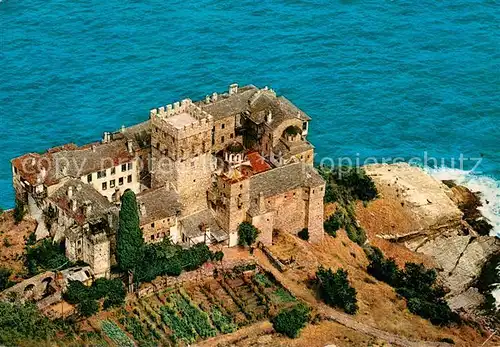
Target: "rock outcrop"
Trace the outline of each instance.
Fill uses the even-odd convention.
[[[367,174],[372,176],[382,197],[397,199],[412,222],[404,232],[394,233],[389,230],[376,236],[384,239],[404,244],[410,250],[424,254],[432,258],[438,271],[440,281],[449,291],[447,298],[454,309],[465,309],[470,310],[480,304],[482,296],[476,291],[470,289],[480,274],[482,268],[489,258],[500,251],[500,240],[494,237],[484,235],[484,228],[476,232],[477,224],[470,225],[468,221],[482,220],[477,208],[481,204],[476,195],[464,187],[454,185],[449,182],[444,183],[436,180],[420,168],[401,163],[389,165],[371,165],[366,167]]]

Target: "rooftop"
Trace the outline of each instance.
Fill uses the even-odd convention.
[[[185,235],[190,238],[195,238],[204,235],[205,231],[205,228],[210,228],[210,232],[212,237],[218,242],[222,241],[228,238],[227,233],[222,230],[217,223],[213,215],[210,210],[206,209],[204,210],[186,217],[180,222],[183,226],[185,231]]]
[[[181,211],[181,205],[179,202],[179,196],[175,191],[166,189],[164,186],[160,188],[145,191],[137,195],[137,199],[140,207],[140,221],[141,225],[147,224],[170,217],[175,216]]]
[[[56,204],[59,208],[63,210],[79,224],[82,225],[87,221],[99,219],[105,216],[114,206],[109,202],[107,198],[102,195],[89,184],[83,184],[79,179],[68,179],[65,183],[53,193],[49,197],[50,200]],[[90,204],[90,210],[86,213],[86,204]],[[73,209],[71,200],[75,201],[75,209]],[[71,190],[72,197],[68,197],[68,190]]]
[[[197,123],[198,121],[188,113],[181,113],[169,117],[165,119],[166,122],[171,124],[173,126],[178,129],[183,129],[185,125],[189,125],[193,123]]]

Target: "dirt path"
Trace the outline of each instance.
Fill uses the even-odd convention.
[[[226,343],[230,343],[232,344],[236,341],[240,340],[244,340],[250,336],[253,337],[265,334],[268,331],[272,330],[272,324],[268,321],[261,321],[237,330],[233,333],[222,335],[217,336],[200,342],[193,346],[200,346],[206,347],[222,345]]]
[[[305,290],[304,286],[289,278],[275,268],[270,262],[264,253],[260,249],[256,249],[253,254],[260,266],[273,274],[278,281],[292,292],[297,297],[317,308],[319,314],[326,319],[334,321],[346,327],[356,331],[385,341],[396,346],[409,347],[444,347],[451,345],[446,343],[411,340],[396,335],[376,328],[357,321],[351,316],[336,310],[318,301],[309,290]]]

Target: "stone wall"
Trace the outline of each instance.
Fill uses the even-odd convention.
[[[323,201],[325,192],[325,184],[314,188],[309,188],[309,198],[307,206],[307,226],[309,233],[309,241],[313,243],[318,243],[323,239],[324,233],[323,225],[324,205]]]
[[[224,118],[214,121],[212,133],[212,152],[217,152],[223,149],[230,143],[235,140],[235,116],[229,116]]]

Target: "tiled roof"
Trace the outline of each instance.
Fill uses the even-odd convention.
[[[53,193],[49,196],[49,200],[55,203],[59,208],[63,210],[80,225],[82,225],[87,221],[99,219],[105,216],[114,207],[108,200],[108,199],[95,190],[92,185],[82,183],[79,179],[68,179],[65,183]],[[85,215],[85,202],[90,202],[91,206],[91,210],[89,214]],[[71,186],[72,190],[72,198],[68,198],[68,191]],[[76,209],[73,211],[71,200],[76,201]]]
[[[247,153],[247,157],[249,160],[252,167],[253,173],[255,174],[263,172],[269,170],[271,167],[265,160],[258,152],[254,151],[255,152],[251,152]]]
[[[26,180],[32,185],[43,183],[48,186],[55,184],[65,177],[71,177],[76,178],[121,164],[131,161],[135,156],[134,152],[129,153],[127,149],[127,141],[125,137],[118,140],[114,140],[108,143],[101,143],[97,142],[78,147],[74,144],[70,144],[50,149],[46,152],[42,154],[32,153],[27,154],[12,160],[12,164],[18,171],[22,178]],[[136,145],[132,144],[133,150],[138,149]]]
[[[226,94],[219,95],[217,101],[206,104],[202,101],[197,102],[198,106],[199,106],[205,111],[213,116],[215,120],[224,118],[229,116],[233,116],[243,112],[247,109],[249,104],[249,100],[252,96],[258,89],[254,86],[251,85],[249,86],[239,88],[238,93],[232,95]]]
[[[320,186],[325,184],[323,179],[311,165],[300,162],[279,167],[250,177],[250,192],[251,204],[254,204],[260,193],[262,192],[264,197],[268,197],[280,194],[302,187],[307,187],[311,188]]]
[[[227,233],[222,230],[217,223],[212,213],[209,209],[207,209],[200,212],[188,216],[180,221],[184,229],[184,232],[187,237],[192,238],[198,237],[204,234],[203,226],[210,228],[210,233],[216,240],[220,242],[228,237]]]
[[[147,224],[170,217],[176,216],[181,209],[181,205],[179,202],[179,195],[173,190],[168,190],[164,187],[145,191],[137,195],[140,213],[140,224],[142,225]],[[142,215],[141,208],[142,210],[141,203],[145,211],[145,215]]]

